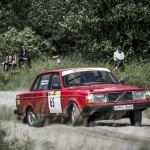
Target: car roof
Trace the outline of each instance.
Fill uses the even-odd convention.
[[[95,68],[107,69],[109,71],[111,70],[105,67],[91,66],[86,66],[84,67],[79,67],[67,68],[63,68],[59,69],[61,68],[57,69],[54,69],[43,72],[42,72],[38,74],[43,74],[51,72],[60,72],[58,73],[65,71],[71,70],[82,69],[90,69],[94,68],[97,69]]]

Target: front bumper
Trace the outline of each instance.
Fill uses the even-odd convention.
[[[102,113],[111,112],[126,111],[140,110],[144,110],[150,107],[150,102],[146,102],[142,103],[137,103],[121,104],[114,104],[102,106],[82,106],[82,113],[87,114],[91,114],[89,115],[96,113]],[[114,107],[117,106],[122,106],[125,105],[133,105],[134,107],[133,109],[119,110],[115,110]]]
[[[19,117],[21,117],[23,115],[21,111],[19,109],[15,109],[17,110],[14,110],[14,114],[15,114]]]

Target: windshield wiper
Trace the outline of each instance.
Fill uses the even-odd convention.
[[[118,84],[115,82],[95,82],[91,83],[87,83],[88,85],[101,84]]]

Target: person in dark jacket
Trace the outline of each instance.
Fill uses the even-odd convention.
[[[28,63],[26,64],[30,67],[28,68],[31,68],[31,60],[29,52],[25,45],[23,45],[19,52],[18,59],[18,65],[20,69],[21,67],[24,63]]]

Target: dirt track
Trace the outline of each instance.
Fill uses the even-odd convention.
[[[16,94],[21,92],[0,92],[0,118],[1,118],[0,122],[1,128],[5,130],[8,135],[4,138],[9,144],[11,148],[16,149],[20,149],[47,150],[78,150],[76,149],[83,150],[106,150],[110,149],[115,150],[126,150],[130,149],[135,150],[141,150],[150,149],[150,120],[143,118],[142,127],[134,127],[130,126],[129,120],[125,119],[114,121],[102,121],[98,122],[97,126],[93,127],[74,127],[66,125],[59,123],[51,124],[41,128],[36,128],[30,127],[26,124],[24,124],[20,121],[16,121],[15,117],[13,114],[13,109],[15,109],[15,98]]]

